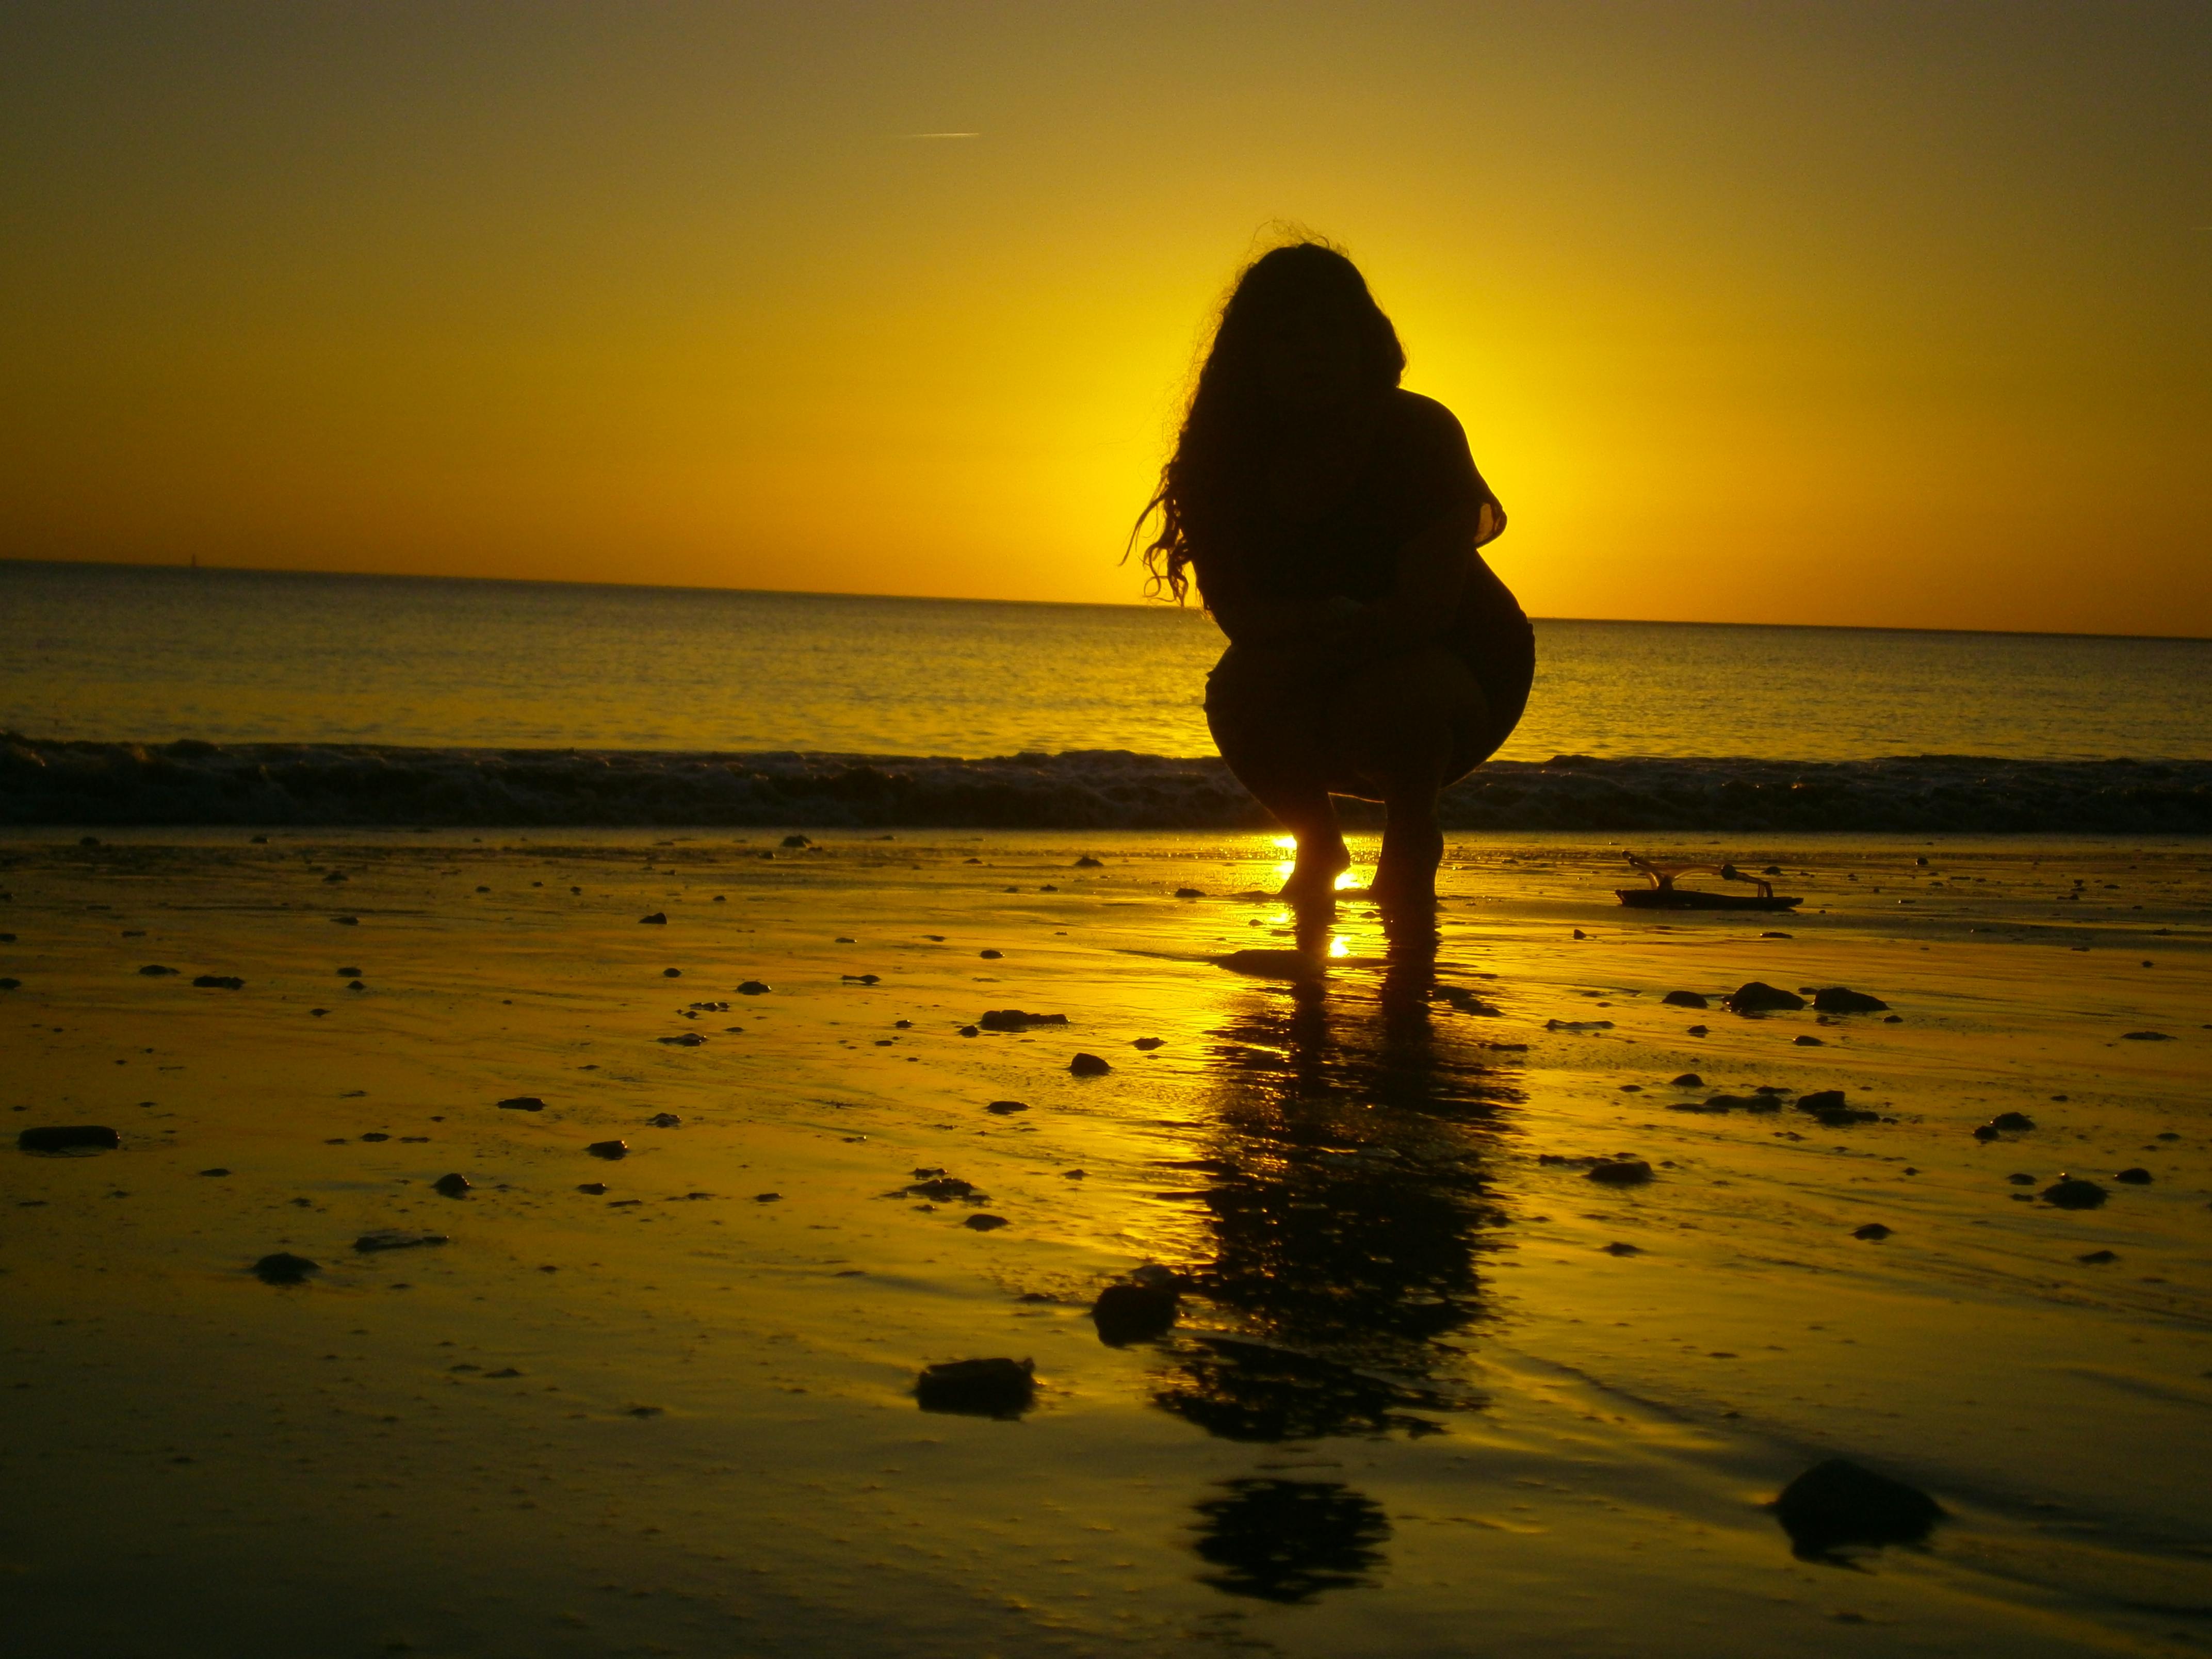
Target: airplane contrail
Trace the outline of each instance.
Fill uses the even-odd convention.
[[[908,140],[938,140],[976,138],[981,135],[978,132],[969,131],[946,131],[943,132],[925,132],[903,135]]]

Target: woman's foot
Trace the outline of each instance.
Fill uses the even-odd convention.
[[[1431,789],[1389,803],[1388,823],[1370,893],[1378,904],[1400,909],[1433,909],[1437,903],[1436,878],[1443,852],[1443,837],[1437,818],[1435,792]]]
[[[1286,902],[1299,906],[1334,901],[1337,878],[1352,866],[1350,853],[1340,836],[1326,842],[1317,838],[1300,840],[1293,870],[1277,896]]]

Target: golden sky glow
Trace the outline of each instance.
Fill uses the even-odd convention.
[[[1338,240],[1359,260],[1409,347],[1408,385],[1453,406],[1514,520],[1495,561],[1534,614],[2212,635],[2212,10],[2197,1],[1473,5],[99,4],[80,0],[0,13],[0,555],[1117,602],[1139,597],[1119,550],[1168,439],[1203,317],[1265,223],[1292,220]]]

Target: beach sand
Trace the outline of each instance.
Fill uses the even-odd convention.
[[[1264,889],[1283,855],[1267,836],[816,832],[809,848],[773,834],[224,832],[15,832],[0,842],[0,954],[1,1296],[0,1620],[25,1655],[1076,1654],[1195,1649],[1300,1655],[2188,1652],[2211,1642],[2212,1250],[2212,854],[2199,842],[1654,839],[1637,850],[1781,865],[1796,915],[1647,915],[1617,907],[1620,849],[1578,836],[1454,836],[1434,955],[1356,899],[1302,938]],[[1837,1455],[1913,1485],[1948,1511],[1926,1544],[1800,1559],[1765,1504],[1802,1470]],[[990,1356],[1035,1360],[1035,1407],[1008,1420],[919,1410],[923,1365]],[[1172,1333],[1109,1346],[1088,1315],[1098,1291],[1152,1262],[1185,1276]],[[1748,981],[1869,992],[1895,1014],[1729,1013],[1717,997]],[[112,1125],[119,1150],[46,1157],[13,1150],[15,1130]],[[2100,1185],[2102,1207],[2067,1211],[2039,1196],[2065,1172]],[[1067,1024],[963,1035],[988,1009],[1065,1014]],[[1793,1103],[1833,1088],[1875,1120],[1828,1124]],[[294,1286],[249,1271],[275,1251],[319,1264]],[[1594,1181],[1589,1158],[1647,1160],[1648,1184]],[[356,1240],[392,1228],[448,1241],[365,1253]],[[1779,1109],[1684,1111],[1765,1085]],[[1978,1141],[1973,1128],[2011,1110],[2035,1127]]]

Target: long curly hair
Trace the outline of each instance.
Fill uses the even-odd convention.
[[[1261,386],[1261,370],[1272,326],[1287,313],[1320,309],[1340,315],[1358,340],[1360,386],[1377,396],[1397,386],[1406,366],[1405,354],[1389,319],[1375,302],[1359,270],[1340,250],[1320,238],[1304,238],[1269,250],[1243,269],[1224,304],[1183,417],[1175,450],[1162,469],[1158,487],[1132,528],[1132,546],[1156,513],[1158,533],[1142,549],[1148,592],[1185,602],[1194,531],[1202,541],[1249,509],[1279,421]]]

